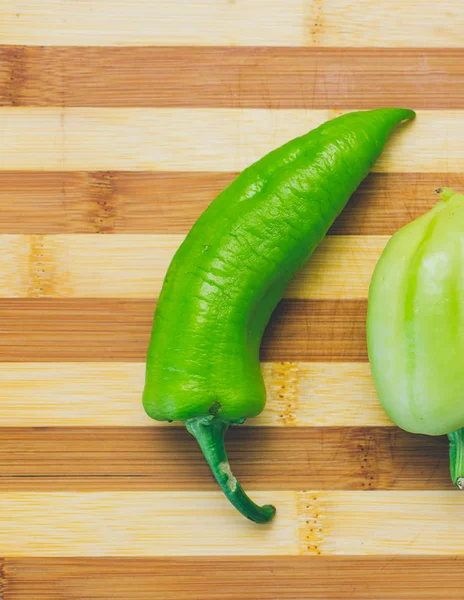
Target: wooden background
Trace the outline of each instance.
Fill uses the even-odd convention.
[[[393,427],[378,405],[369,372],[364,333],[367,290],[372,269],[390,234],[435,203],[434,189],[444,185],[464,190],[464,4],[459,0],[176,0],[0,0],[0,557],[0,599],[5,600],[325,600],[461,599],[464,562],[464,496],[449,485],[446,440],[409,435]],[[268,406],[258,419],[230,432],[227,440],[233,469],[256,500],[276,503],[279,513],[271,526],[255,526],[238,515],[219,493],[193,439],[183,429],[156,425],[145,416],[140,405],[145,355],[154,306],[169,259],[198,215],[240,169],[273,147],[343,111],[401,104],[418,110],[417,120],[400,130],[312,260],[288,290],[266,334],[262,354],[269,393]]]

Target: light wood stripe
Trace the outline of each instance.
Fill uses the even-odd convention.
[[[0,127],[3,133],[1,160],[1,170],[47,170],[70,171],[107,169],[137,171],[153,170],[164,171],[239,171],[261,157],[270,150],[336,116],[342,112],[337,110],[197,109],[179,108],[136,109],[126,108],[38,108],[4,107],[0,109]],[[454,172],[464,169],[464,111],[419,111],[416,122],[402,125],[389,142],[374,168],[375,172],[402,172],[433,171]]]
[[[81,234],[44,236],[0,236],[0,297],[29,297],[118,298],[153,299],[159,295],[165,274],[174,254],[184,239],[183,235],[166,234],[158,235],[116,235],[108,236]],[[285,293],[285,298],[308,299],[332,299],[367,298],[370,279],[376,263],[389,238],[385,236],[330,236],[325,239],[302,270],[290,284]]]
[[[389,554],[462,555],[463,551],[461,536],[464,532],[464,525],[462,521],[462,511],[464,507],[464,495],[458,491],[450,492],[373,492],[368,494],[363,492],[308,492],[299,494],[300,553],[332,555],[385,555]]]
[[[367,288],[373,267],[390,234],[434,205],[436,187],[464,188],[463,1],[395,0],[270,0],[264,7],[261,0],[65,0],[0,0],[0,307],[0,600],[165,600],[194,599],[369,600],[462,598],[463,496],[450,485],[447,437],[415,436],[393,427],[378,404],[367,361],[365,326]],[[400,126],[368,178],[313,258],[288,289],[265,334],[261,356],[270,400],[262,416],[228,432],[227,445],[234,470],[254,500],[277,504],[277,519],[262,528],[243,519],[221,494],[195,442],[183,426],[159,425],[146,418],[141,405],[145,358],[156,299],[170,258],[199,214],[241,169],[282,143],[343,112],[385,105],[410,107],[419,111],[416,122]]]
[[[130,556],[275,555],[298,554],[298,543],[295,493],[279,492],[273,496],[279,503],[279,519],[268,527],[259,527],[245,519],[216,492],[158,492],[64,493],[5,493],[0,496],[0,545],[4,554],[10,556]],[[259,502],[267,501],[267,493],[255,493],[254,497]],[[173,534],[182,531],[182,535]]]
[[[96,426],[133,427],[162,424],[150,419],[140,407],[145,374],[145,363],[61,363],[0,363],[0,427]],[[364,363],[263,363],[263,369],[268,395],[266,408],[258,418],[247,422],[255,426],[314,427],[353,426],[383,426],[392,424],[378,402],[371,377],[369,365]]]
[[[295,493],[293,492],[253,493],[258,502],[265,502],[271,495],[279,510],[274,523],[269,526],[258,527],[240,516],[218,492],[183,492],[39,493],[4,493],[0,498],[0,542],[4,555],[12,557],[60,556],[64,557],[109,556],[224,556],[261,556],[305,554],[334,556],[341,555],[462,555],[462,538],[464,531],[462,516],[464,497],[460,492],[316,492]],[[172,536],[173,523],[182,535]]]
[[[410,105],[417,109],[463,109],[464,49],[332,48],[292,48],[156,47],[132,48],[0,46],[0,71],[5,73],[4,83],[0,85],[0,105],[8,106],[178,107],[253,108],[280,109],[372,108],[390,105]],[[411,72],[421,75],[411,78]]]
[[[147,300],[29,298],[25,299],[0,299],[0,362],[96,362],[109,361],[126,362],[141,361],[145,359],[153,317],[155,303]],[[334,362],[367,362],[365,332],[366,300],[284,300],[276,309],[263,339],[261,358],[265,361]]]
[[[261,0],[236,0],[232,2],[219,2],[215,0],[199,0],[184,2],[180,11],[178,3],[167,0],[159,0],[155,3],[145,0],[135,0],[129,4],[121,0],[100,0],[90,5],[77,1],[44,0],[39,6],[30,0],[17,0],[3,4],[0,10],[0,39],[7,44],[101,46],[124,45],[222,45],[229,46],[252,45],[275,46],[437,46],[460,47],[463,22],[462,5],[459,0],[446,0],[438,4],[432,4],[427,0],[415,0],[405,3],[398,0],[369,0],[356,4],[348,0],[328,0],[308,3],[304,0],[288,0],[284,4],[278,0],[268,0],[264,9]]]
[[[311,427],[289,428],[235,426],[228,432],[226,442],[229,458],[235,474],[246,488],[258,490],[289,490],[312,489],[337,490],[453,490],[449,474],[448,444],[445,437],[415,436],[395,428]],[[32,419],[26,428],[0,428],[1,465],[0,492],[27,491],[180,491],[217,490],[217,485],[193,437],[182,427],[144,427],[134,428],[120,427],[34,428]]]
[[[191,172],[49,172],[0,171],[0,234],[129,233],[186,233],[204,209],[235,177],[236,173]],[[437,200],[434,190],[440,186],[458,190],[464,189],[464,176],[459,173],[433,173],[371,173],[361,185],[330,230],[330,234],[357,235],[390,235],[431,208]]]
[[[101,600],[176,600],[230,600],[232,589],[234,597],[244,600],[322,600],[378,600],[407,599],[436,600],[441,597],[450,600],[462,600],[462,572],[464,568],[464,558],[459,556],[442,557],[392,556],[345,556],[255,557],[251,559],[238,557],[118,558],[94,557],[88,558],[7,558],[3,565],[5,597],[9,600],[41,599],[60,600],[67,598]]]

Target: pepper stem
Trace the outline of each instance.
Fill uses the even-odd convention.
[[[442,200],[445,201],[449,200],[451,198],[455,195],[455,192],[449,188],[445,187],[443,188],[439,188],[435,190],[435,194],[436,193],[440,195]]]
[[[464,490],[464,427],[455,432],[448,434],[449,444],[450,466],[451,477],[455,486],[461,490]]]
[[[270,521],[275,513],[275,507],[271,505],[257,506],[247,495],[231,471],[224,444],[224,437],[229,425],[229,423],[213,415],[190,418],[185,424],[188,430],[196,439],[210,467],[212,472],[224,493],[231,503],[247,518],[258,523],[264,523]]]

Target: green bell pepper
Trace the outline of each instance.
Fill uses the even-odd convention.
[[[426,214],[402,228],[389,241],[376,267],[370,284],[367,323],[368,352],[374,381],[380,401],[392,421],[409,432],[431,435],[447,434],[450,441],[450,466],[453,483],[459,488],[464,489],[464,234],[464,195],[445,189],[438,191],[442,199]]]

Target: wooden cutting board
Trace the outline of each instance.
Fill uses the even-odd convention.
[[[461,599],[464,562],[464,495],[452,489],[448,474],[446,441],[407,434],[393,427],[377,403],[367,361],[364,329],[368,286],[372,269],[391,233],[435,204],[434,189],[442,185],[464,190],[464,4],[459,0],[432,3],[428,0],[176,0],[0,0],[0,345],[0,599],[5,600],[220,600]],[[417,121],[401,128],[307,267],[290,286],[267,331],[261,356],[270,398],[261,417],[229,432],[227,443],[234,470],[255,500],[275,503],[279,513],[271,526],[257,526],[239,517],[218,491],[194,441],[182,428],[158,425],[145,416],[140,405],[145,355],[155,303],[169,260],[198,215],[243,167],[279,144],[344,111],[389,105],[417,108]]]

